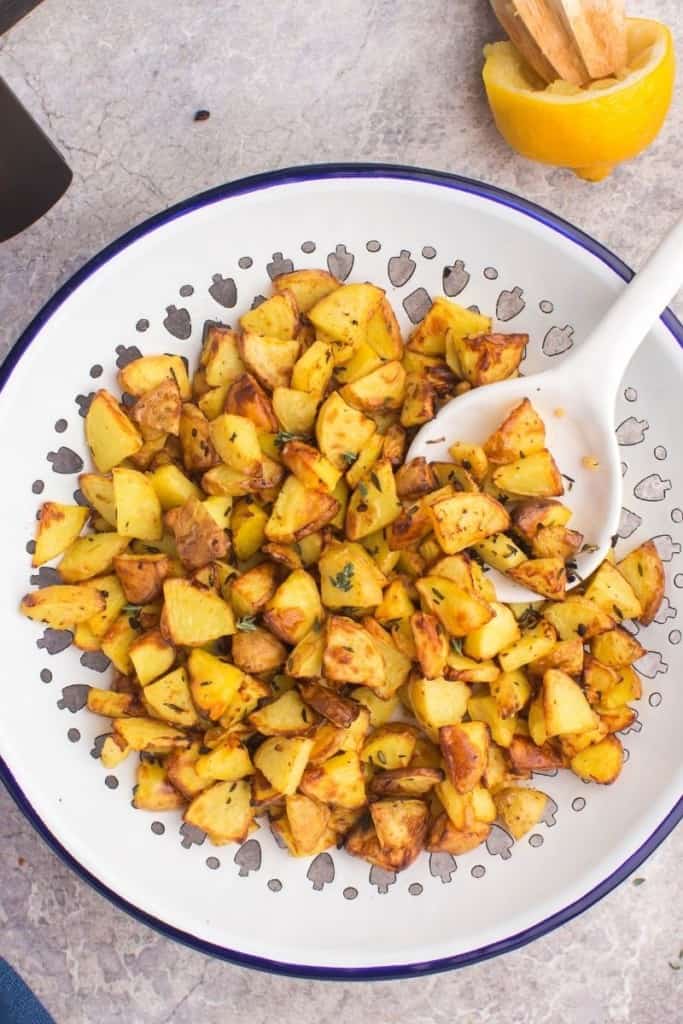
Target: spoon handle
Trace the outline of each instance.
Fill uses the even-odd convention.
[[[571,360],[583,381],[600,381],[600,387],[604,395],[614,396],[633,355],[661,314],[669,301],[683,284],[683,217],[669,232],[641,270],[623,290],[617,299]],[[570,359],[565,364],[570,371]]]

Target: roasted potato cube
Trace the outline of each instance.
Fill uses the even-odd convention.
[[[561,671],[551,669],[546,672],[543,678],[542,697],[546,733],[549,737],[572,733],[579,733],[595,728],[596,718],[580,686],[570,677]]]
[[[463,647],[463,653],[468,657],[483,661],[491,659],[517,641],[521,634],[517,623],[512,613],[508,607],[497,602],[492,602],[488,607],[490,614],[489,619],[477,628],[467,634]]]
[[[473,789],[480,781],[486,768],[490,739],[487,725],[479,721],[468,722],[442,726],[439,730],[439,741],[444,760],[446,775],[458,792],[465,793]]]
[[[521,458],[537,453],[545,448],[545,425],[533,407],[529,399],[525,398],[516,406],[511,411],[498,428],[485,442],[484,449],[489,461],[495,464],[505,464],[515,462]]]
[[[513,716],[525,707],[531,696],[532,691],[531,686],[524,672],[518,668],[514,670],[505,671],[499,675],[490,684],[490,690],[495,699],[501,714],[505,718]]]
[[[133,806],[137,809],[156,811],[164,811],[176,809],[185,805],[185,800],[182,794],[177,791],[169,779],[166,766],[158,761],[141,761],[137,765],[136,782],[133,793]]]
[[[300,692],[303,699],[307,704],[337,727],[345,729],[351,726],[358,716],[361,710],[360,706],[356,701],[342,696],[323,685],[321,681],[312,679],[299,685]]]
[[[173,533],[179,558],[185,567],[190,570],[196,570],[217,559],[224,558],[229,551],[229,543],[225,530],[220,528],[203,504],[195,498],[191,498],[182,506],[171,509],[165,515],[165,522]]]
[[[366,802],[364,775],[359,757],[355,751],[347,750],[339,753],[319,765],[312,765],[306,768],[300,782],[301,791],[306,795],[327,803],[351,809],[362,807]]]
[[[65,551],[78,537],[89,516],[89,509],[76,505],[67,505],[47,501],[41,507],[35,537],[35,549],[32,559],[32,565],[36,567],[44,564]]]
[[[388,699],[394,695],[406,681],[410,672],[411,665],[410,660],[394,643],[391,636],[373,618],[364,618],[363,625],[372,638],[384,665],[385,678],[383,684],[375,686],[375,691],[380,698]]]
[[[341,396],[349,405],[368,413],[383,412],[400,409],[403,402],[406,382],[406,373],[400,362],[395,360],[382,364],[371,372],[344,386],[341,391]]]
[[[327,622],[326,643],[323,659],[324,675],[331,681],[343,683],[359,683],[374,689],[380,688],[386,679],[384,662],[373,639],[364,627],[347,617],[331,615]]]
[[[116,513],[113,488],[111,477],[96,473],[84,473],[79,476],[79,486],[81,491],[88,503],[110,526],[115,527],[116,523]]]
[[[316,714],[302,700],[299,694],[294,688],[285,692],[274,701],[261,707],[250,714],[248,720],[250,725],[264,736],[292,736],[308,733],[317,720]]]
[[[327,608],[335,609],[345,607],[368,608],[378,606],[382,600],[382,588],[386,583],[386,579],[377,567],[372,558],[359,543],[333,543],[326,548],[320,558],[319,566],[322,601]]]
[[[321,405],[316,423],[316,437],[319,449],[335,467],[341,470],[348,469],[349,459],[357,458],[371,437],[376,431],[376,424],[361,412],[348,405],[336,390]]]
[[[240,319],[240,325],[244,333],[252,332],[256,335],[266,336],[275,339],[286,340],[295,338],[300,327],[299,312],[294,293],[288,290],[281,290],[276,294],[245,314]]]
[[[131,708],[134,702],[133,694],[91,687],[88,689],[87,704],[88,710],[93,713],[112,718],[117,718],[125,716]]]
[[[372,797],[415,797],[424,795],[443,779],[443,773],[439,768],[421,767],[409,767],[389,770],[376,771],[368,785],[368,791]]]
[[[578,634],[582,639],[587,640],[614,628],[615,622],[611,616],[585,597],[580,595],[569,595],[564,602],[547,606],[542,613],[544,618],[552,624],[561,640],[571,640]],[[606,660],[596,654],[600,661]]]
[[[568,529],[562,526],[541,526],[532,541],[532,553],[539,558],[555,557],[565,562],[573,558],[582,547],[584,538],[582,534],[577,531]]]
[[[184,468],[189,472],[203,472],[209,469],[219,461],[218,456],[211,440],[210,425],[208,420],[202,411],[196,406],[190,403],[185,403],[182,407],[179,422],[179,438],[182,451]]]
[[[601,695],[600,704],[600,710],[614,710],[634,700],[639,700],[642,695],[642,687],[639,676],[631,666],[625,666],[617,670],[617,680]]]
[[[253,818],[253,810],[251,806],[251,788],[247,780],[218,782],[197,795],[187,809],[184,816],[186,822],[204,831],[215,846],[235,842],[243,842],[248,836]]]
[[[306,313],[318,302],[340,286],[340,282],[331,274],[323,270],[311,269],[294,271],[277,276],[273,281],[273,289],[277,292],[289,291],[294,297],[297,307],[301,313]]]
[[[137,400],[130,413],[131,418],[137,425],[144,440],[148,441],[164,437],[168,434],[179,435],[182,400],[177,383],[174,379],[167,377]]]
[[[550,668],[559,669],[571,676],[577,676],[581,674],[583,668],[584,656],[583,642],[580,636],[575,636],[570,639],[557,642],[548,654],[531,662],[527,666],[528,672],[534,676],[541,676]]]
[[[58,566],[59,576],[67,583],[81,582],[110,571],[115,557],[125,551],[129,544],[129,538],[121,536],[117,533],[99,533],[76,539],[66,550]]]
[[[636,661],[646,653],[643,647],[635,637],[622,627],[608,628],[599,635],[595,635],[591,641],[591,654],[604,665],[614,668],[620,668]]]
[[[508,570],[508,574],[517,582],[540,594],[549,599],[558,601],[563,600],[566,592],[567,574],[562,558],[556,556],[530,559]]]
[[[283,643],[266,629],[257,627],[246,631],[237,631],[232,642],[232,657],[235,664],[245,672],[256,674],[267,672],[277,669],[285,663],[287,656],[287,650]]]
[[[455,338],[471,335],[478,335],[490,331],[491,325],[490,318],[483,316],[445,298],[437,297],[424,318],[412,333],[408,345],[409,352],[418,352],[427,355],[444,355],[446,351],[446,340],[449,330]]]
[[[503,717],[502,713],[494,696],[483,695],[470,697],[467,703],[467,710],[472,721],[487,723],[490,731],[492,740],[500,746],[505,748],[509,747],[515,734],[519,730],[520,722],[518,718],[512,717]]]
[[[425,377],[415,374],[408,374],[405,379],[404,388],[404,401],[401,411],[400,422],[402,426],[407,428],[421,425],[429,421],[434,417],[436,410],[436,392],[430,381]]]
[[[143,440],[137,429],[121,408],[115,398],[107,390],[99,390],[90,404],[85,420],[85,429],[86,439],[95,464],[100,473],[106,473],[142,447]]]
[[[282,448],[282,461],[305,488],[318,489],[333,493],[342,472],[314,447],[301,441],[293,440],[286,443]]]
[[[157,495],[163,511],[167,511],[173,508],[184,504],[193,497],[198,499],[202,497],[200,489],[174,464],[167,464],[157,468],[149,475],[149,479]]]
[[[368,440],[360,454],[356,458],[353,452],[344,453],[345,460],[351,464],[345,475],[346,482],[351,489],[357,487],[363,478],[367,476],[374,467],[381,455],[384,442],[383,436],[379,433],[375,433]],[[345,525],[343,518],[339,526]]]
[[[263,562],[241,575],[231,583],[230,592],[230,598],[234,612],[240,616],[254,616],[264,608],[273,596],[277,588],[277,568],[273,562]]]
[[[423,676],[427,678],[443,677],[445,670],[449,652],[449,642],[444,630],[437,617],[428,613],[417,612],[412,615],[410,621],[416,652],[417,659]]]
[[[258,748],[253,757],[254,764],[279,793],[292,796],[300,785],[313,745],[313,740],[302,737],[284,737],[274,736],[264,741]],[[306,794],[316,796],[312,792]],[[302,791],[306,791],[302,785]]]
[[[334,357],[331,345],[317,339],[297,360],[292,370],[291,387],[306,392],[318,398],[322,396],[326,390],[334,369]]]
[[[156,678],[162,675],[172,666],[175,659],[175,651],[173,646],[166,641],[158,629],[154,629],[145,633],[132,643],[128,653],[138,680],[143,687]]]
[[[379,530],[364,537],[361,542],[363,546],[372,557],[380,571],[385,575],[391,574],[396,567],[400,557],[400,552],[392,551],[389,547],[384,530]]]
[[[247,750],[243,745],[238,735],[229,734],[219,744],[207,753],[201,755],[197,760],[195,766],[196,774],[201,778],[207,780],[217,780],[229,782],[240,780],[254,773],[254,768]]]
[[[510,524],[509,515],[503,506],[489,495],[478,493],[457,493],[428,507],[437,539],[447,554],[455,554],[492,535],[506,530]]]
[[[515,568],[527,562],[527,556],[506,533],[497,533],[473,545],[475,553],[486,563],[501,572],[512,572]]]
[[[235,631],[234,617],[230,606],[217,595],[184,579],[167,579],[164,584],[164,608],[161,628],[163,633],[173,644],[194,647],[201,647],[223,636],[232,635]]]
[[[289,655],[286,664],[286,670],[292,677],[308,679],[320,676],[322,672],[323,658],[326,642],[322,629],[313,627],[310,632],[303,637]]]
[[[432,462],[430,465],[435,475],[440,486],[453,485],[458,491],[473,492],[478,492],[480,489],[474,478],[463,466],[453,463]]]
[[[161,505],[155,489],[147,476],[136,470],[119,467],[112,470],[117,529],[118,536],[135,538],[146,541],[154,541],[160,539],[163,534]]]
[[[500,668],[491,660],[480,662],[460,654],[456,650],[451,650],[448,656],[445,674],[448,679],[459,680],[466,683],[491,683],[497,679],[500,674]]]
[[[104,598],[104,607],[88,620],[87,624],[90,631],[97,638],[103,637],[119,615],[126,603],[124,591],[115,575],[108,575],[97,578],[96,584],[99,592]]]
[[[212,495],[242,496],[258,493],[262,495],[264,500],[273,500],[275,496],[274,489],[279,486],[285,474],[284,468],[275,461],[264,454],[258,476],[247,476],[225,465],[216,466],[202,476],[202,487],[206,493]]]
[[[93,637],[100,642],[102,653],[109,658],[116,669],[120,672],[127,674],[131,672],[133,668],[129,653],[131,646],[140,635],[140,630],[134,626],[135,620],[124,613],[119,616],[109,627],[101,638]]]
[[[488,460],[485,451],[481,446],[460,441],[456,441],[449,448],[449,453],[454,462],[470,473],[476,482],[481,482],[488,473]]]
[[[401,870],[413,863],[423,848],[427,830],[428,812],[426,804],[419,799],[381,799],[370,805],[370,812],[380,847],[386,853],[390,853],[396,870]]]
[[[151,391],[168,378],[177,383],[183,402],[190,399],[191,393],[188,375],[185,363],[180,356],[164,355],[142,356],[132,361],[120,370],[118,374],[118,382],[121,390],[138,398]]]
[[[314,798],[300,794],[293,794],[285,798],[286,817],[290,829],[295,856],[309,856],[333,844],[334,838],[330,839],[332,814],[327,806]]]
[[[351,284],[341,286],[317,302],[308,312],[309,319],[318,332],[322,332],[329,341],[333,350],[335,363],[340,364],[348,362],[357,347],[367,338],[369,321],[384,297],[382,290],[370,284]]]
[[[155,717],[175,725],[188,728],[198,725],[199,721],[195,708],[192,701],[187,673],[184,668],[180,667],[144,687],[143,698],[148,711]]]
[[[623,763],[623,747],[619,739],[614,735],[610,734],[595,744],[576,754],[570,761],[570,768],[576,775],[585,780],[603,784],[609,784],[615,781],[620,774]]]
[[[396,488],[398,496],[402,499],[414,500],[436,489],[437,485],[437,480],[433,470],[423,457],[411,460],[400,467],[396,473]]]
[[[561,503],[552,499],[539,498],[526,500],[515,504],[511,513],[512,525],[513,529],[521,538],[529,543],[533,544],[539,531],[544,528],[565,527],[571,516],[571,511]]]
[[[517,840],[521,838],[526,834],[540,821],[544,814],[548,799],[547,795],[537,789],[510,786],[497,791],[494,797],[495,804],[498,816],[509,833]]]
[[[447,814],[441,814],[432,822],[426,844],[427,851],[431,853],[449,853],[456,856],[469,852],[477,847],[487,840],[491,831],[491,825],[475,820],[465,828],[459,829],[452,823]]]
[[[518,640],[498,654],[499,663],[504,672],[511,672],[524,666],[549,654],[557,644],[557,635],[553,626],[545,620],[541,620],[530,628],[522,632]]]
[[[437,617],[445,629],[451,636],[460,637],[469,635],[481,628],[492,618],[493,612],[488,603],[462,589],[456,584],[444,577],[430,575],[416,581],[416,588],[422,600],[423,605],[429,612]]]
[[[187,800],[191,800],[199,793],[211,784],[211,780],[199,776],[195,770],[195,766],[198,759],[201,743],[197,739],[188,749],[175,751],[166,757],[166,769],[169,781]]]
[[[248,373],[243,373],[229,385],[225,401],[225,412],[250,420],[257,430],[276,433],[278,429],[278,420],[271,401],[254,376]]]
[[[152,754],[164,754],[176,749],[183,749],[189,747],[190,741],[184,732],[164,722],[158,721],[152,718],[141,717],[117,718],[113,724],[114,731],[132,750],[141,751]]]
[[[453,681],[441,678],[433,679],[415,678],[408,683],[408,700],[415,716],[432,740],[438,741],[441,726],[459,723],[466,712],[470,691],[467,685],[459,681]]]
[[[130,748],[125,743],[119,735],[111,734],[104,739],[100,753],[100,760],[103,766],[108,769],[114,769],[125,760],[130,752]]]
[[[401,359],[403,351],[403,345],[400,329],[390,302],[384,296],[368,321],[366,335],[367,343],[379,356],[383,360]]]
[[[592,693],[599,695],[613,688],[619,680],[619,673],[617,669],[603,664],[591,655],[587,655],[584,660],[583,680],[589,699],[593,701]]]
[[[446,337],[446,355],[449,366],[473,387],[485,385],[511,377],[518,368],[528,343],[528,334],[485,333],[474,337],[459,337],[452,330]]]
[[[415,731],[411,726],[400,723],[389,723],[374,729],[361,748],[360,755],[361,761],[380,768],[389,770],[407,767],[410,763],[415,747],[416,740]]]
[[[361,705],[363,709],[367,709],[370,717],[370,723],[373,728],[386,724],[394,715],[400,705],[400,699],[395,695],[387,699],[383,699],[372,690],[367,687],[356,687],[351,692],[352,699]]]
[[[224,413],[210,422],[211,440],[217,453],[225,464],[237,472],[249,476],[256,476],[260,473],[263,456],[259,442],[256,427],[252,421],[244,416]]]
[[[437,785],[435,792],[448,817],[457,830],[469,829],[478,821],[488,824],[495,820],[496,812],[492,797],[487,790],[480,786],[476,786],[468,793],[460,794],[449,780],[445,780]]]
[[[145,554],[137,555],[126,553],[115,557],[113,561],[114,569],[122,587],[127,602],[136,605],[147,604],[157,600],[161,595],[163,582],[171,570],[171,562],[167,555],[161,554]]]
[[[279,386],[273,390],[273,407],[279,422],[283,430],[295,434],[309,434],[313,429],[315,422],[317,409],[319,402],[319,396],[291,388]]]
[[[266,511],[250,496],[246,496],[235,504],[232,512],[230,524],[234,551],[239,561],[247,561],[262,547],[265,537],[265,527],[269,517]]]
[[[387,459],[375,463],[373,470],[360,481],[349,502],[346,514],[346,533],[350,540],[357,540],[385,527],[395,520],[401,511],[401,506],[396,493],[396,487],[391,464]]]
[[[338,511],[339,504],[333,496],[320,490],[309,490],[294,476],[289,476],[278,495],[265,528],[265,534],[269,541],[280,543],[293,543],[312,533],[316,532],[332,520]]]
[[[538,747],[530,737],[520,736],[515,736],[510,745],[508,752],[512,766],[515,772],[521,773],[550,770],[563,767],[563,759],[549,743],[545,743]]]
[[[263,699],[271,697],[273,692],[270,686],[258,679],[243,673],[239,688],[237,692],[230,702],[227,709],[220,719],[220,725],[225,729],[230,729],[243,721],[249,713],[254,710]]]
[[[642,612],[642,607],[633,589],[628,581],[617,568],[608,561],[604,561],[593,576],[585,592],[585,598],[595,604],[602,610],[619,622],[623,619],[639,618]]]
[[[200,363],[203,369],[207,388],[214,388],[227,385],[244,372],[244,365],[239,355],[238,342],[238,334],[226,325],[212,321],[206,321],[204,327]]]
[[[237,693],[244,679],[243,673],[233,665],[201,649],[193,649],[190,654],[187,665],[190,676],[190,686],[194,702],[203,714],[214,721],[218,720],[226,713]]]
[[[641,612],[637,617],[644,626],[653,622],[664,596],[665,584],[665,574],[662,562],[654,542],[650,540],[639,546],[617,564],[617,569],[630,585],[641,607]]]
[[[272,336],[263,336],[257,333],[245,332],[240,337],[240,355],[247,367],[263,387],[272,392],[279,387],[289,387],[294,366],[300,354],[300,343],[295,340],[282,340]]]
[[[22,599],[20,609],[23,614],[34,621],[42,622],[54,629],[68,629],[79,623],[88,621],[105,607],[105,598],[94,585],[53,585],[31,592]]]
[[[526,456],[514,462],[499,466],[492,473],[492,483],[503,492],[515,495],[544,498],[562,495],[564,491],[561,475],[551,454],[546,448],[531,455]]]

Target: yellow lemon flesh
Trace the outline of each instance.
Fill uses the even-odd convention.
[[[493,43],[485,47],[484,84],[497,127],[510,146],[525,157],[548,164],[571,168],[580,177],[596,182],[608,176],[617,164],[633,157],[646,148],[658,134],[670,105],[675,75],[675,58],[671,34],[663,24],[646,19],[628,19],[628,66],[620,75],[593,82],[583,89],[560,80],[547,85],[525,62],[514,46],[508,42]]]

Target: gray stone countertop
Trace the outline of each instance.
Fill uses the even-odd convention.
[[[492,126],[480,80],[482,44],[500,36],[485,0],[321,0],[272,0],[268,5],[210,0],[47,0],[0,41],[0,73],[62,150],[75,173],[66,197],[40,222],[0,248],[0,356],[5,354],[29,320],[60,284],[104,245],[152,213],[205,188],[255,172],[300,163],[351,160],[392,161],[460,172],[518,192],[577,223],[636,267],[683,206],[683,180],[680,171],[683,122],[680,90],[663,131],[651,150],[600,185],[589,185],[565,172],[529,163],[508,150]],[[46,848],[3,791],[0,795],[0,952],[19,970],[60,1024],[150,1024],[244,1020],[291,1022],[323,1021],[476,1024],[480,1022],[661,1024],[681,1018],[683,1003],[681,904],[683,837],[679,829],[630,880],[581,917],[519,951],[459,972],[410,981],[355,985],[287,980],[232,967],[180,947],[129,919],[82,883]],[[683,53],[683,8],[678,0],[632,0],[631,11],[668,22]],[[193,122],[198,108],[210,109],[210,120]]]

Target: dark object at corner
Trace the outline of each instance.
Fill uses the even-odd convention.
[[[7,31],[15,24],[43,1],[41,0],[0,0],[0,35]]]

